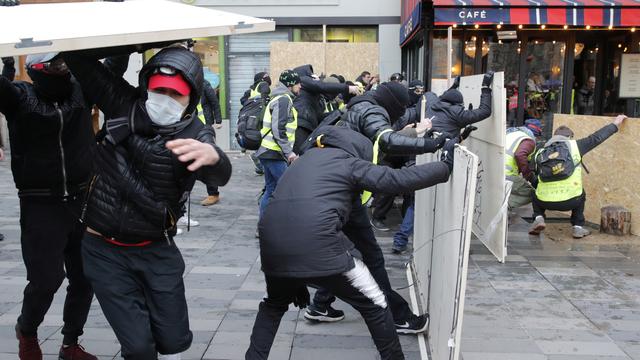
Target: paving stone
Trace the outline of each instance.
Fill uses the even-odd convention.
[[[535,342],[545,354],[552,355],[550,354],[569,355],[584,355],[625,356],[625,354],[615,343],[609,342],[574,341],[545,341],[539,340]]]

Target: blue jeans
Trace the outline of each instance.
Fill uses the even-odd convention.
[[[414,219],[414,211],[415,203],[408,207],[399,230],[394,236],[394,245],[396,246],[403,247],[407,245],[409,236],[413,235]]]
[[[270,198],[276,187],[281,176],[283,175],[287,168],[287,162],[283,160],[267,159],[260,159],[260,163],[261,163],[264,170],[265,187],[265,191],[261,200],[260,205],[260,217],[262,217]]]

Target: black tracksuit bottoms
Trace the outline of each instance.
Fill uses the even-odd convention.
[[[358,251],[362,254],[363,260],[373,277],[384,293],[388,301],[394,320],[398,323],[402,323],[406,320],[413,314],[408,304],[403,297],[392,289],[385,266],[385,262],[383,252],[378,244],[371,226],[366,209],[358,199],[354,202],[352,211],[349,216],[349,221],[342,230],[353,243]],[[313,300],[314,304],[322,306],[330,305],[336,299],[327,288],[321,287],[316,292]]]
[[[586,200],[586,194],[584,191],[580,196],[567,200],[559,202],[545,202],[537,199],[534,192],[532,195],[533,217],[540,216],[545,216],[545,210],[567,211],[571,211],[571,216],[570,221],[572,225],[579,226],[583,226],[586,220],[585,219],[584,212]]]
[[[299,288],[309,284],[315,284],[326,288],[359,311],[365,321],[382,360],[400,360],[404,357],[391,313],[389,309],[384,295],[362,261],[355,259],[355,267],[344,273],[330,276],[315,278],[286,278],[274,277],[266,275],[267,297],[260,304],[258,313],[252,330],[250,346],[245,355],[245,360],[267,360],[282,317],[295,298]]]
[[[26,267],[28,283],[24,290],[24,298],[20,315],[17,322],[22,334],[36,337],[38,328],[51,305],[54,295],[61,285],[66,275],[69,283],[63,311],[64,324],[62,331],[64,344],[74,344],[83,331],[93,297],[91,286],[84,276],[81,254],[81,241],[85,227],[78,220],[83,200],[75,196],[64,201],[59,198],[48,198],[22,197],[20,201],[20,219],[22,255]]]
[[[125,247],[112,244],[93,234],[86,233],[83,242],[83,258],[85,265],[85,273],[92,285],[103,312],[121,345],[121,351],[123,359],[148,360],[157,360],[157,354],[175,354],[188,350],[192,341],[192,334],[189,328],[189,323],[183,276],[185,265],[180,252],[175,243],[157,242],[141,247]]]

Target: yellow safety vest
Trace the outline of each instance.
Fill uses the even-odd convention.
[[[206,125],[206,118],[204,114],[203,108],[201,103],[198,103],[197,108],[197,116],[200,121],[204,124]]]
[[[517,163],[515,157],[515,152],[519,146],[524,140],[528,139],[535,140],[523,131],[519,130],[506,134],[505,150],[505,172],[506,176],[517,176],[519,172],[518,170]],[[535,151],[528,155],[530,160]]]
[[[385,133],[394,131],[391,129],[386,129],[379,133],[373,146],[373,157],[372,161],[374,165],[378,165],[379,150],[380,144],[379,144],[381,136]],[[368,191],[364,191],[361,196],[362,204],[366,204],[368,202],[372,195],[372,193]]]
[[[255,98],[253,97],[261,96],[261,94],[258,90],[258,89],[262,83],[267,83],[262,81],[257,84],[256,84],[255,88],[252,88],[250,94],[250,98]]]
[[[583,191],[581,161],[581,157],[579,149],[575,140],[564,140],[568,143],[570,151],[575,167],[573,174],[568,178],[563,180],[548,182],[543,182],[540,177],[536,191],[536,196],[540,201],[549,202],[562,202],[582,195]]]
[[[271,104],[283,96],[286,96],[293,105],[293,100],[289,94],[282,94],[275,97],[267,104],[267,108],[264,114],[263,125],[261,131],[263,138],[261,142],[261,147],[278,152],[282,152],[281,147],[274,141],[271,129],[272,118],[271,109]],[[291,110],[293,115],[292,120],[286,124],[286,130],[287,140],[291,143],[295,143],[295,132],[297,127],[298,111],[291,105]]]

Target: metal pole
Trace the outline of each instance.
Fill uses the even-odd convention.
[[[448,53],[447,60],[447,88],[449,88],[452,84],[452,77],[451,75],[453,63],[452,65],[453,44],[452,46],[452,33],[453,29],[452,27],[448,27],[447,48],[448,50],[447,55]]]

